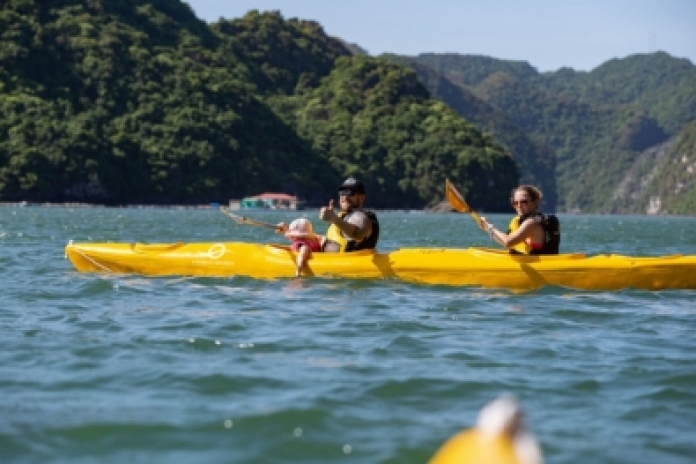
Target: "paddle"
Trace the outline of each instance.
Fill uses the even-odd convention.
[[[484,229],[487,229],[481,218],[476,212],[472,210],[466,202],[461,194],[451,182],[446,178],[446,196],[449,202],[458,212],[467,213]],[[504,246],[496,236],[489,229],[489,235],[491,239],[502,246]]]
[[[471,216],[478,224],[483,226],[483,223],[479,215],[475,211],[474,212],[466,202],[461,194],[451,182],[446,178],[446,196],[449,202],[457,211],[470,214]]]
[[[278,225],[256,220],[246,217],[241,216],[233,213],[221,206],[219,210],[232,219],[238,224],[243,225],[249,225],[268,228],[275,230],[279,230],[281,228]]]

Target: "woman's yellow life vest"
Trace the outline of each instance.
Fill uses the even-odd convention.
[[[537,212],[531,215],[519,216],[514,217],[510,222],[509,227],[508,234],[516,231],[525,220],[533,216],[544,229],[544,241],[542,250],[536,250],[531,247],[524,241],[510,248],[510,253],[535,254],[558,254],[560,245],[560,223],[555,215],[546,215]]]
[[[530,254],[531,250],[532,250],[530,246],[524,241],[517,244],[510,248],[510,249],[522,254]],[[516,216],[510,221],[508,229],[508,235],[519,229],[521,223],[520,216]]]

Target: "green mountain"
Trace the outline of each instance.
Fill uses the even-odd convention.
[[[602,212],[638,212],[643,207],[636,200],[636,192],[615,194],[616,187],[644,158],[640,154],[677,134],[690,122],[696,119],[696,67],[687,60],[673,58],[663,52],[647,55],[636,55],[620,60],[612,60],[590,72],[578,72],[568,69],[542,74],[526,63],[500,60],[488,57],[447,54],[426,54],[408,59],[427,66],[454,84],[465,88],[482,100],[500,111],[533,141],[550,147],[556,154],[555,176],[558,193],[558,208],[567,211]],[[459,107],[458,97],[444,94],[436,94],[454,108]],[[528,165],[520,161],[524,173]]]
[[[544,87],[556,94],[565,94],[572,95],[579,99],[602,105],[635,104],[647,110],[647,116],[653,119],[669,134],[676,135],[684,128],[685,124],[696,119],[696,67],[687,59],[674,58],[663,51],[651,54],[636,54],[623,59],[612,59],[589,72],[580,72],[564,69],[554,73],[545,73],[542,80]]]
[[[474,88],[484,81],[491,75],[497,73],[503,73],[521,80],[534,80],[539,76],[535,68],[523,61],[515,61],[503,60],[481,55],[464,55],[449,53],[441,54],[425,53],[412,58],[426,65],[454,82],[465,86]]]
[[[2,84],[0,130],[8,136],[0,139],[0,194],[3,199],[100,201],[112,203],[133,202],[195,202],[226,199],[246,193],[291,185],[318,188],[326,176],[326,162],[253,94],[257,87],[245,62],[222,53],[231,47],[181,2],[65,1],[59,7],[39,1],[14,1],[1,11],[0,78]],[[341,177],[329,171],[331,181]]]
[[[520,183],[528,183],[538,185],[544,193],[544,211],[555,211],[557,203],[556,174],[556,154],[549,146],[532,139],[503,112],[475,94],[464,85],[454,83],[435,70],[417,60],[391,55],[386,58],[412,67],[433,96],[445,102],[461,116],[483,130],[509,151],[520,168]]]
[[[508,208],[507,197],[509,189],[516,184],[519,176],[517,166],[504,150],[441,102],[431,99],[415,73],[407,67],[391,64],[375,58],[356,56],[340,58],[331,74],[316,88],[283,102],[287,121],[293,121],[300,134],[311,141],[315,150],[328,154],[331,165],[340,172],[368,178],[368,189],[381,197],[385,207],[416,207],[425,198],[441,199],[442,191],[441,180],[448,176],[465,190],[473,204],[496,210]],[[397,197],[389,194],[396,186],[400,193]]]
[[[477,94],[506,112],[520,127],[537,140],[541,140],[553,147],[557,155],[557,178],[561,209],[589,211],[609,211],[612,199],[609,194],[615,185],[616,180],[630,167],[637,152],[651,145],[631,147],[644,135],[633,128],[643,128],[644,115],[630,108],[590,105],[568,98],[556,97],[503,73],[495,73],[477,87]],[[659,143],[667,137],[658,135],[652,142]]]
[[[519,177],[518,166],[506,150],[428,93],[412,69],[378,58],[353,55],[344,42],[326,35],[320,25],[312,21],[286,20],[278,13],[249,12],[245,17],[208,25],[197,18],[185,3],[175,0],[65,0],[56,3],[33,0],[9,0],[0,11],[0,200],[186,203],[221,201],[270,189],[300,194],[316,206],[335,195],[335,186],[348,175],[360,175],[368,185],[371,207],[422,207],[442,200],[444,177],[450,177],[479,208],[499,210]]]
[[[694,182],[696,174],[696,121],[690,124],[664,148],[666,152],[656,163],[649,165],[653,168],[643,177],[638,177],[642,183],[647,184],[638,200],[643,212],[654,214],[686,214],[693,215],[696,210],[696,182]]]

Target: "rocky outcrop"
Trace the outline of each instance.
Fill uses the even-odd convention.
[[[623,214],[636,213],[659,214],[660,210],[660,201],[658,196],[655,202],[651,201],[647,211],[643,211],[640,202],[645,193],[647,188],[655,177],[659,170],[661,162],[668,153],[674,141],[674,137],[664,142],[646,149],[638,156],[633,164],[618,184],[613,193],[613,204],[611,212]]]

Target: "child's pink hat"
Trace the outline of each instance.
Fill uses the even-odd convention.
[[[292,221],[289,226],[285,234],[289,239],[302,239],[315,238],[316,236],[313,230],[312,223],[308,219],[304,218],[299,218]]]

